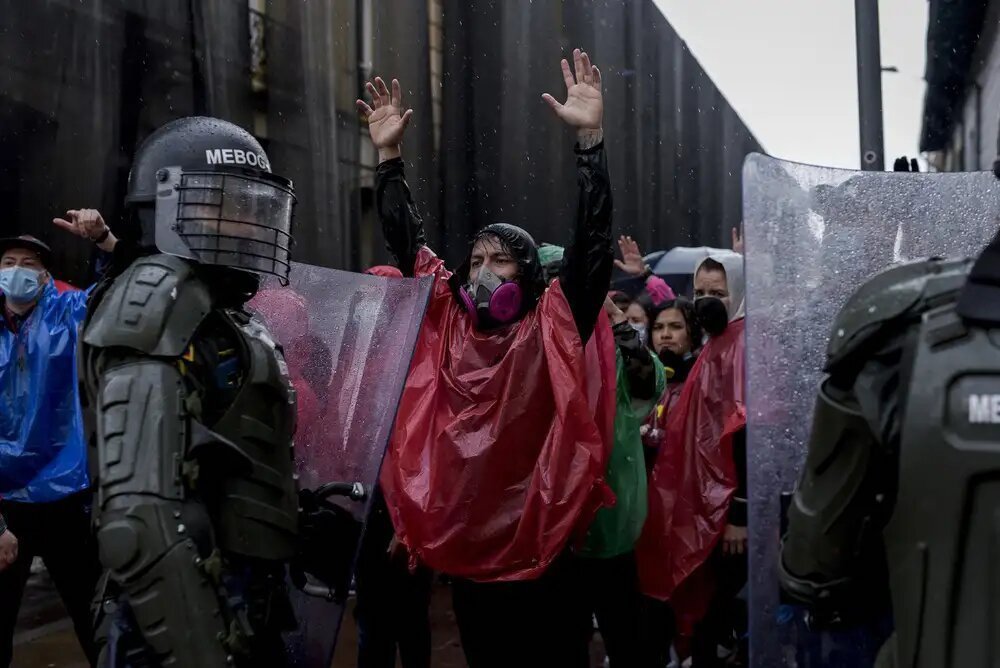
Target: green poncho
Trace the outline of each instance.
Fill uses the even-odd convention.
[[[616,411],[614,423],[614,442],[608,465],[606,480],[616,496],[616,505],[599,510],[589,530],[581,554],[586,557],[609,558],[631,551],[642,530],[647,514],[647,475],[640,432],[641,425],[665,390],[666,380],[664,368],[656,356],[652,355],[656,376],[656,391],[652,399],[645,401],[632,398],[621,352],[616,347],[617,361]]]

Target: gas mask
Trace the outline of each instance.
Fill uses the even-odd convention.
[[[696,299],[694,303],[695,311],[699,322],[705,333],[712,337],[722,334],[728,326],[729,318],[729,313],[724,303],[719,298],[706,296]]]
[[[11,303],[18,304],[26,304],[31,302],[39,296],[44,286],[42,279],[42,272],[28,267],[10,267],[0,270],[0,290]]]
[[[503,279],[489,271],[486,267],[481,267],[475,281],[465,286],[460,292],[462,302],[477,328],[487,329],[512,323],[520,315],[523,299],[522,290],[517,283]]]

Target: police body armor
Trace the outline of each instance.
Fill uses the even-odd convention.
[[[878,605],[887,569],[896,631],[878,664],[914,667],[990,666],[1000,651],[1000,636],[995,607],[1000,598],[1000,579],[994,575],[1000,544],[1000,487],[996,483],[1000,467],[1000,331],[959,308],[959,297],[966,288],[972,262],[929,260],[892,268],[870,280],[848,302],[837,318],[828,353],[827,376],[820,391],[806,465],[789,511],[789,530],[784,539],[780,575],[785,591],[819,611],[818,619],[840,619],[848,624]]]
[[[898,666],[988,666],[1000,658],[1000,619],[996,607],[1000,601],[1000,514],[1000,330],[966,325],[952,303],[926,312],[914,343],[912,370],[903,417],[896,506],[884,533],[895,613]]]
[[[82,360],[85,382],[98,412],[99,472],[96,521],[102,561],[127,596],[134,620],[159,666],[223,666],[229,661],[241,666],[252,652],[279,665],[282,648],[279,632],[295,626],[284,588],[284,563],[296,554],[298,508],[291,449],[296,405],[281,354],[260,322],[246,311],[219,305],[203,269],[186,260],[165,254],[140,258],[98,298],[83,332]]]

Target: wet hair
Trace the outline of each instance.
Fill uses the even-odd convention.
[[[632,298],[626,294],[621,292],[617,292],[612,297],[612,301],[618,308],[624,312],[633,302]]]
[[[644,290],[631,299],[630,305],[634,303],[641,307],[643,310],[648,311],[652,306],[652,299],[647,292]]]
[[[725,267],[723,264],[711,258],[706,258],[698,269],[698,273],[705,271],[721,271],[724,275],[727,274]]]
[[[668,309],[676,308],[681,314],[685,322],[685,326],[689,339],[692,353],[700,349],[703,336],[703,330],[698,322],[693,301],[683,296],[679,296],[658,306],[650,306],[646,310],[649,321],[649,342],[652,347],[653,330],[658,315]]]

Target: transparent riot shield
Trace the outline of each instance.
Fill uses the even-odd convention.
[[[805,456],[815,399],[833,319],[853,291],[872,275],[895,263],[928,256],[965,256],[978,253],[995,232],[1000,204],[1000,183],[989,173],[946,173],[924,174],[845,171],[781,161],[754,153],[745,160],[743,176],[747,295],[747,367],[748,481],[750,493],[750,624],[751,664],[756,667],[870,667],[892,626],[891,613],[875,614],[866,627],[816,629],[804,610],[781,597],[777,577],[780,534],[784,527],[784,511]]]
[[[330,666],[343,614],[345,600],[388,440],[427,302],[432,279],[388,279],[294,263],[288,288],[279,286],[275,280],[267,285],[250,304],[262,315],[276,340],[282,345],[298,402],[298,423],[295,441],[295,457],[300,489],[316,493],[308,498],[317,504],[335,504],[339,519],[330,526],[329,533],[313,546],[338,576],[337,586],[331,589],[328,583],[292,576],[290,587],[299,628],[286,637],[290,665],[317,668]]]

